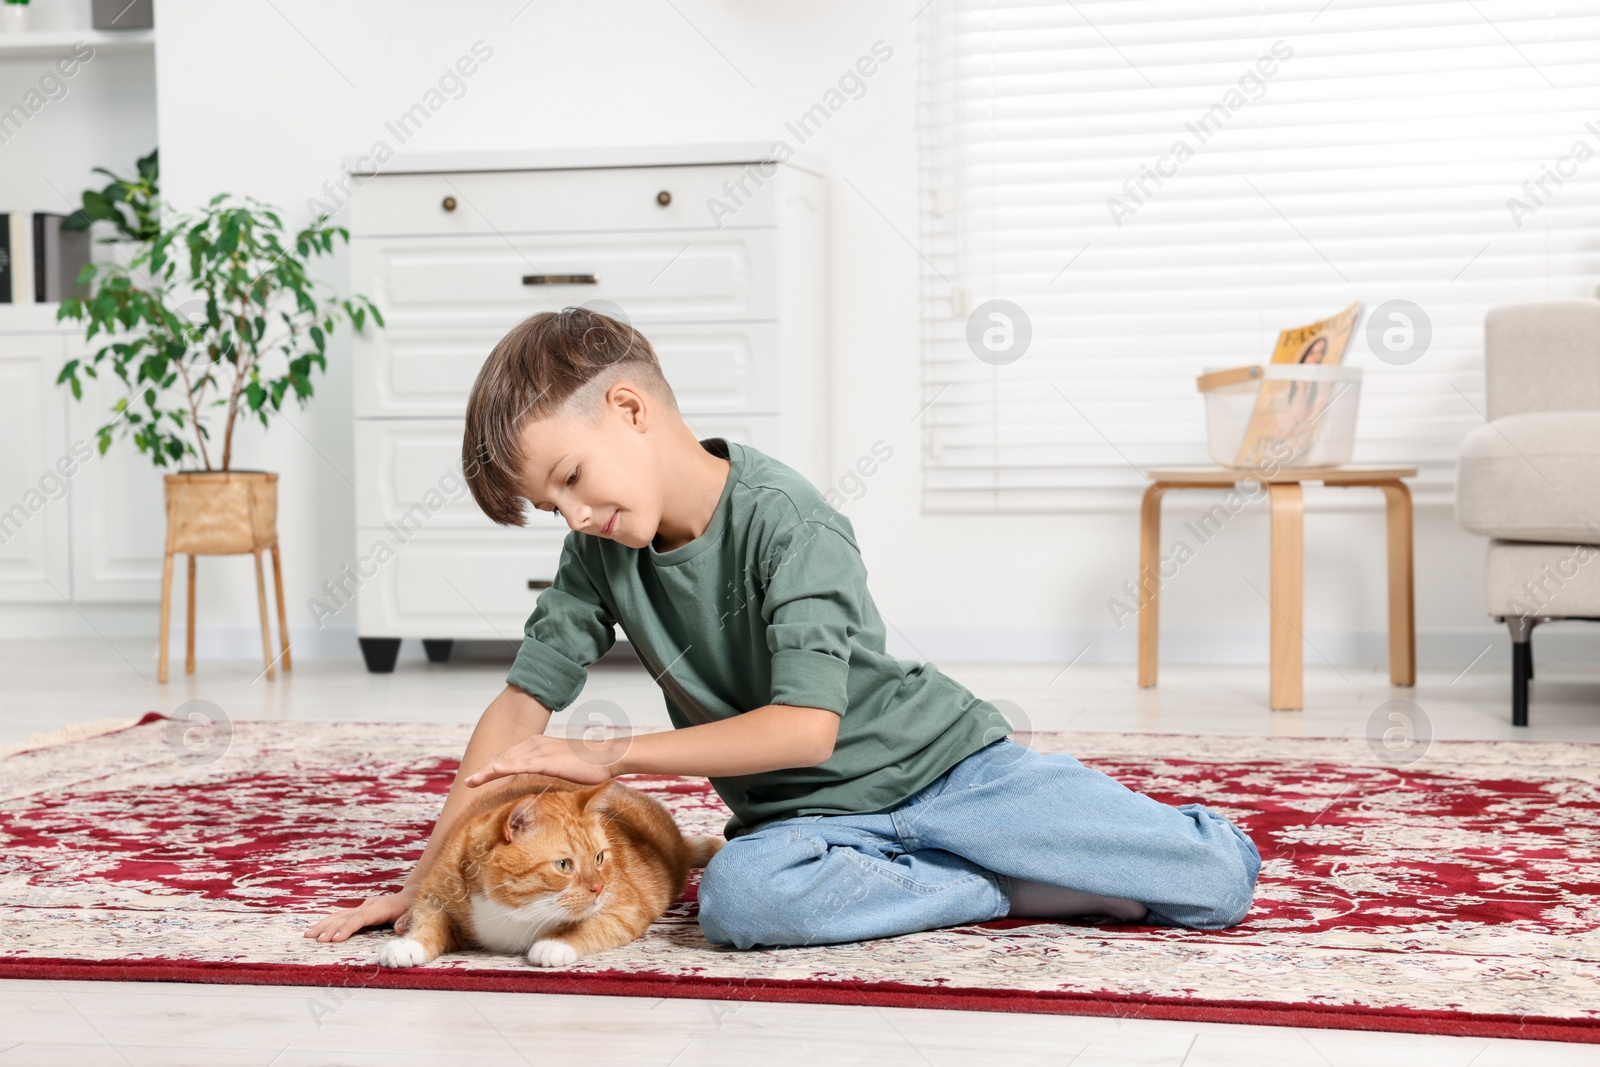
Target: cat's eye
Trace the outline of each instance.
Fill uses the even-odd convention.
[[[565,872],[569,870],[571,866],[571,859],[561,859],[554,862],[555,867],[560,871]]]
[[[605,854],[603,849],[596,857],[596,863],[599,864],[604,862],[604,858]]]

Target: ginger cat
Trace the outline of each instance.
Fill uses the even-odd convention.
[[[406,935],[385,943],[377,960],[385,967],[407,967],[425,964],[454,949],[474,946],[502,953],[525,954],[532,965],[565,966],[584,956],[625,945],[641,935],[684,892],[690,867],[703,867],[724,843],[718,838],[683,836],[663,804],[614,780],[588,787],[539,774],[517,774],[467,808],[428,873],[410,910]]]

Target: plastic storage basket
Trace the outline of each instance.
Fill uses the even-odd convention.
[[[1361,369],[1338,365],[1280,363],[1210,370],[1196,381],[1205,398],[1209,455],[1217,465],[1235,467],[1264,383],[1286,383],[1269,389],[1269,412],[1291,444],[1292,452],[1283,466],[1324,467],[1346,464],[1352,459],[1361,386]]]

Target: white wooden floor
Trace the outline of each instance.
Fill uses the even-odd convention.
[[[1480,1067],[1600,1064],[1600,1046],[1357,1032],[1017,1014],[696,1000],[189,984],[12,981],[0,983],[0,1065],[346,1065],[500,1064],[782,1065],[786,1064],[1041,1065],[1306,1065],[1310,1067]],[[1159,688],[1139,691],[1127,665],[939,665],[986,699],[1012,701],[1031,728],[1259,735],[1362,735],[1375,708],[1402,697],[1422,707],[1437,738],[1600,740],[1600,668],[1542,668],[1536,681],[1531,729],[1510,728],[1506,665],[1485,660],[1424,670],[1414,690],[1390,689],[1383,668],[1308,666],[1305,712],[1267,712],[1265,667],[1164,666]],[[0,746],[71,722],[171,710],[190,699],[210,699],[234,718],[473,721],[501,686],[510,660],[465,659],[440,666],[404,659],[394,675],[369,676],[357,662],[303,661],[271,683],[259,677],[259,663],[202,660],[197,675],[185,676],[180,655],[168,686],[156,686],[153,642],[83,640],[0,643]],[[622,663],[597,665],[582,699],[613,700],[634,724],[668,724],[660,695],[641,669]]]

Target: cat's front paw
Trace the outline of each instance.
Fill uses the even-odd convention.
[[[386,943],[379,952],[378,961],[383,967],[411,967],[425,964],[430,961],[427,951],[419,942],[410,938],[397,938]]]
[[[563,941],[551,939],[544,939],[535,942],[528,952],[527,957],[530,963],[542,967],[551,967],[568,965],[576,961],[578,954],[574,947]]]

